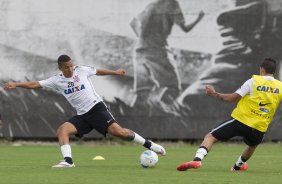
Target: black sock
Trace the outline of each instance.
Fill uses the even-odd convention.
[[[72,158],[70,157],[66,157],[64,158],[65,162],[66,162],[70,164],[73,164]]]
[[[192,160],[195,161],[201,161],[201,159],[197,157],[196,157]]]
[[[235,164],[234,164],[233,168],[235,169],[233,170],[240,170],[240,167]]]
[[[245,162],[248,160],[246,159],[245,158],[241,156],[241,160],[244,162]]]
[[[145,148],[150,149],[150,148],[152,144],[150,141],[146,140],[145,139],[145,143],[143,145]]]

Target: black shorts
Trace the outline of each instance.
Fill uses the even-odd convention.
[[[265,133],[263,132],[261,132],[242,123],[235,119],[231,119],[229,120],[224,122],[219,125],[210,132],[215,138],[221,141],[226,141],[233,137],[238,136],[244,137],[243,138],[244,142],[249,146],[255,146],[259,145],[262,141],[264,137]]]
[[[74,125],[77,130],[77,132],[76,136],[78,137],[82,137],[83,135],[88,133],[94,129],[96,130],[103,135],[106,136],[108,127],[113,123],[116,122],[116,121],[111,113],[107,107],[104,103],[105,102],[99,102],[86,113],[81,115],[77,115],[68,120],[68,121]]]

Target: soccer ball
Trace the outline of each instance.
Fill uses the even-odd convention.
[[[140,163],[142,167],[147,168],[153,167],[157,164],[158,160],[158,155],[154,152],[150,150],[147,150],[143,152],[140,156]]]

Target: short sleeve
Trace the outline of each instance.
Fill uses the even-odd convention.
[[[41,87],[46,88],[51,88],[57,90],[56,85],[56,76],[53,76],[44,80],[38,81]]]
[[[236,90],[235,94],[236,93],[243,97],[244,96],[247,94],[251,94],[252,92],[252,88],[254,84],[254,82],[252,78],[248,80],[237,90]]]
[[[80,70],[86,73],[87,77],[91,76],[96,75],[96,69],[94,67],[84,66],[80,66]]]

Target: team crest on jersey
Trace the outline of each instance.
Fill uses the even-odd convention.
[[[80,77],[79,79],[78,75],[76,75],[73,77],[74,81],[75,82],[79,82],[80,81]]]
[[[272,93],[279,94],[279,88],[274,88],[266,86],[257,86],[256,90],[257,88],[257,91],[264,92]]]

